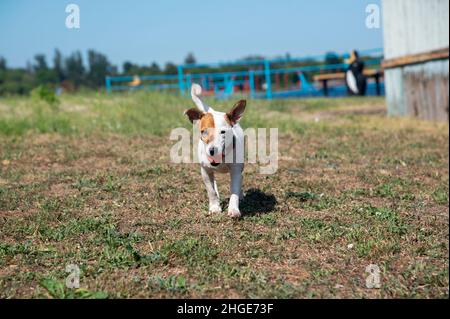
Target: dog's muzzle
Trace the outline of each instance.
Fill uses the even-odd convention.
[[[213,157],[207,156],[208,160],[209,161],[211,166],[216,167],[223,163],[225,158],[225,156],[226,155],[222,154],[222,158],[221,162],[216,162]]]
[[[207,155],[208,161],[209,161],[211,166],[216,167],[225,162],[225,154],[226,156],[225,148],[225,144],[222,149],[222,153],[221,160],[220,162],[216,162],[214,158],[214,157]],[[233,152],[235,149],[236,139],[234,135],[233,136],[233,141],[232,146]]]

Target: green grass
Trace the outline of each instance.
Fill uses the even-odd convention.
[[[172,128],[182,126],[189,128],[189,122],[183,114],[185,109],[192,107],[192,102],[188,99],[173,95],[137,92],[133,94],[116,94],[109,96],[102,93],[90,93],[82,96],[74,95],[65,96],[60,106],[56,107],[37,100],[18,97],[9,99],[5,102],[0,102],[1,110],[6,111],[5,117],[0,119],[0,133],[4,135],[15,136],[23,135],[30,131],[36,133],[57,133],[65,135],[82,135],[107,132],[131,135],[140,134],[151,134],[161,136],[169,134]],[[378,100],[374,98],[368,99],[349,99],[333,100],[323,99],[268,101],[258,101],[256,105],[249,105],[246,115],[242,122],[243,126],[262,127],[277,127],[282,131],[304,132],[308,126],[308,122],[300,124],[289,115],[300,111],[307,112],[314,112],[345,107],[358,106],[362,103],[369,106],[376,104]],[[213,101],[216,110],[227,111],[232,108],[233,102]],[[282,115],[281,119],[275,116],[266,117],[268,112]]]
[[[273,175],[259,175],[257,165],[247,165],[244,176],[245,201],[240,206],[245,215],[239,220],[230,220],[226,214],[207,216],[207,197],[196,165],[169,163],[170,129],[177,127],[192,128],[183,111],[193,105],[188,98],[155,93],[136,92],[129,94],[88,93],[62,96],[59,103],[51,106],[32,98],[14,97],[0,100],[0,298],[218,298],[448,298],[448,154],[449,146],[448,125],[384,116],[384,100],[377,98],[281,100],[266,101],[250,100],[242,121],[242,127],[278,127],[280,158],[278,172]],[[376,263],[381,269],[381,289],[365,288],[365,267]],[[81,273],[79,290],[65,287],[67,264],[78,264]],[[229,196],[227,176],[218,176],[222,204],[226,207]],[[218,110],[230,109],[234,101],[209,101]]]

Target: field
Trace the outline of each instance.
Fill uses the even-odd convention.
[[[191,127],[182,110],[194,105],[189,99],[155,93],[136,93],[111,95],[88,93],[62,96],[60,105],[50,105],[34,98],[0,98],[0,298],[220,298],[448,298],[449,294],[449,156],[449,125],[386,117],[384,100],[375,98],[248,101],[247,110],[241,122],[243,127],[277,127],[279,131],[279,169],[275,175],[261,175],[256,164],[247,165],[244,177],[245,198],[241,206],[244,216],[232,221],[226,214],[207,216],[207,196],[196,164],[172,164],[169,159],[171,128]],[[65,287],[67,264],[77,264],[81,270],[79,290]],[[380,289],[366,288],[366,266],[376,264],[380,270]],[[228,197],[228,176],[219,177],[219,187],[224,207]],[[233,101],[216,101],[217,109],[226,110],[232,106]]]

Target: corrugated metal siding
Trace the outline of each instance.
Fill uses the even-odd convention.
[[[394,116],[401,116],[408,115],[417,117],[423,119],[429,119],[441,121],[449,121],[449,60],[443,60],[441,61],[433,61],[417,65],[406,66],[401,68],[389,69],[385,71],[385,81],[386,95],[388,107],[388,114]]]
[[[404,100],[406,107],[406,113],[422,119],[432,119],[442,121],[448,121],[449,93],[449,84],[448,80],[449,68],[449,60],[445,61],[434,61],[419,65],[406,66],[403,70],[403,78],[405,90]]]
[[[403,84],[403,73],[401,67],[396,69],[391,69],[385,70],[385,85],[386,97],[388,108],[388,114],[394,116],[401,116],[406,115],[406,113],[403,91],[404,91]]]
[[[449,0],[383,0],[382,4],[384,32],[384,43],[385,59],[391,59],[413,54],[421,53],[433,50],[444,48],[449,46]]]
[[[383,12],[385,59],[399,58],[408,55],[428,52],[434,50],[445,48],[449,46],[449,0],[383,0]],[[449,121],[449,101],[449,61],[446,59],[413,65],[409,65],[385,70],[385,85],[388,108],[388,115],[410,115],[425,119]]]

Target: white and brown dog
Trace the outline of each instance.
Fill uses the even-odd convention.
[[[228,216],[236,218],[241,216],[239,208],[239,200],[243,198],[242,185],[242,176],[244,165],[244,133],[238,122],[244,112],[246,105],[246,100],[241,100],[236,103],[230,111],[226,113],[216,111],[204,103],[200,98],[202,88],[197,84],[193,84],[191,88],[191,97],[198,108],[192,108],[185,111],[191,122],[199,121],[201,135],[198,144],[198,157],[201,167],[201,174],[206,187],[209,199],[209,213],[221,213],[221,209],[218,190],[214,174],[216,173],[230,173],[231,179],[231,194],[228,209]]]

